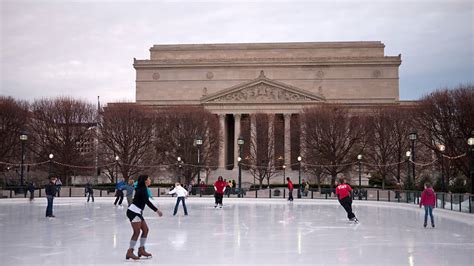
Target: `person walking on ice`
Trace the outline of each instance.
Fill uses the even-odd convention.
[[[349,184],[346,184],[344,178],[343,178],[341,179],[340,180],[340,184],[336,187],[336,191],[335,192],[337,196],[340,203],[347,213],[347,216],[350,221],[355,221],[353,222],[358,223],[358,220],[355,215],[352,211],[352,202],[351,193],[352,189]]]
[[[185,202],[185,197],[186,199],[188,195],[188,191],[181,186],[180,183],[176,182],[175,185],[174,189],[168,192],[168,194],[177,194],[177,199],[173,214],[174,215],[176,215],[180,201],[182,201],[184,212],[185,215],[189,215],[188,214]]]
[[[214,208],[216,208],[219,204],[221,209],[223,206],[223,199],[224,193],[226,189],[227,183],[223,180],[222,176],[219,176],[217,181],[214,183],[215,195],[214,194],[215,200],[215,204]]]
[[[150,202],[148,193],[147,188],[151,183],[151,179],[146,175],[142,175],[138,177],[137,187],[135,191],[135,195],[132,203],[128,208],[126,214],[130,221],[133,230],[133,234],[131,238],[129,248],[126,254],[126,259],[139,260],[141,256],[152,257],[152,254],[145,251],[145,244],[147,236],[149,229],[146,222],[143,217],[143,211],[145,207],[145,204],[155,212],[160,218],[162,216],[162,212]],[[138,251],[138,257],[133,252],[134,248],[138,239],[140,233],[140,229],[142,231],[140,239],[140,243]]]
[[[430,216],[431,224],[433,228],[435,227],[434,220],[432,212],[435,207],[436,199],[436,195],[430,183],[429,184],[428,182],[424,184],[424,190],[421,195],[421,199],[419,204],[420,208],[424,205],[425,211],[424,222],[424,226],[426,229],[428,215]]]

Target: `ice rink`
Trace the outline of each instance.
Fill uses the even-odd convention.
[[[178,265],[388,265],[474,265],[474,215],[434,209],[436,228],[423,228],[423,211],[414,205],[380,202],[354,201],[353,210],[361,222],[357,224],[348,221],[344,211],[335,200],[297,200],[290,204],[284,199],[224,199],[224,209],[213,209],[213,198],[187,198],[189,216],[184,216],[181,207],[177,216],[171,216],[176,198],[155,198],[154,202],[165,212],[161,219],[147,208],[144,215],[150,229],[146,248],[154,257],[136,262],[125,261],[125,257],[132,231],[130,224],[125,215],[126,208],[113,207],[113,198],[96,198],[96,203],[86,203],[84,198],[56,198],[54,204],[55,218],[45,218],[46,198],[39,198],[30,203],[27,199],[0,199],[0,265],[119,265],[123,264]]]

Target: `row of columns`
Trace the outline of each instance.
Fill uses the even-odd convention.
[[[291,128],[290,124],[291,120],[291,113],[283,113],[284,119],[284,162],[287,166],[291,164]],[[226,164],[225,155],[225,146],[228,135],[225,121],[226,115],[224,114],[219,114],[220,135],[219,150],[219,168],[225,168]],[[242,114],[233,114],[234,120],[234,154],[233,161],[235,166],[238,164],[237,160],[239,149],[237,142],[238,139],[241,134],[241,122]],[[250,131],[251,140],[246,140],[248,141],[255,142],[256,132],[256,117],[254,114],[250,114]],[[269,118],[269,129],[270,139],[274,139],[274,117]],[[301,150],[302,152],[304,147],[302,144]],[[252,148],[250,152],[254,152]],[[304,143],[302,140],[300,143]]]

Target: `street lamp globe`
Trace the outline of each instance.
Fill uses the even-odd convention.
[[[199,146],[203,144],[203,138],[202,140],[201,136],[197,135],[199,136],[196,136],[195,141],[195,145]]]
[[[240,136],[237,141],[237,144],[240,146],[244,144],[245,142],[242,136]]]
[[[406,157],[411,157],[411,151],[407,151],[406,153]]]
[[[50,155],[49,153],[49,159],[53,159],[54,157],[55,156],[51,153]]]
[[[22,132],[20,135],[20,140],[23,141],[27,141],[28,140],[28,136],[26,132]]]
[[[286,169],[286,165],[283,165],[282,168],[285,169]]]
[[[473,146],[474,144],[474,137],[470,137],[470,139],[469,137],[467,142],[469,146]]]
[[[301,162],[302,161],[302,157],[300,156],[297,157],[298,162]]]
[[[237,157],[237,161],[239,162],[243,159],[240,157],[241,156]]]
[[[359,154],[358,156],[357,154],[357,158],[360,162],[361,159],[362,161],[363,155]]]
[[[119,156],[115,156],[115,160],[118,161],[120,159]]]
[[[444,152],[446,148],[445,145],[441,144],[438,145],[438,150],[442,152]]]
[[[181,162],[181,157],[179,155],[177,158],[178,163],[179,162]]]

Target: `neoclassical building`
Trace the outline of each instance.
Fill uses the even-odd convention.
[[[148,105],[157,107],[190,105],[201,106],[219,116],[221,131],[221,144],[219,156],[219,168],[230,170],[235,169],[238,149],[236,140],[241,134],[241,125],[249,121],[251,131],[255,128],[255,113],[275,114],[275,123],[281,122],[284,133],[283,158],[286,165],[293,162],[296,155],[291,149],[291,123],[305,107],[326,102],[348,105],[354,108],[365,108],[382,104],[399,104],[399,67],[401,63],[401,56],[386,56],[384,52],[385,45],[377,40],[367,42],[338,42],[207,44],[155,45],[150,48],[150,59],[140,60],[134,59],[134,67],[136,71],[136,104]]]

